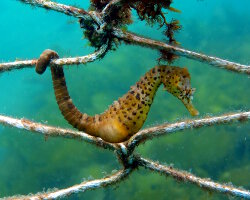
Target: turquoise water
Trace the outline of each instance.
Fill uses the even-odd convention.
[[[120,169],[113,153],[81,142],[58,138],[50,138],[46,141],[42,136],[13,128],[0,126],[0,197],[21,194],[34,193],[52,188],[64,188],[88,179],[99,178],[109,174],[114,169]],[[137,152],[148,158],[162,162],[191,172],[202,177],[209,177],[216,181],[230,183],[250,189],[250,122],[242,124],[224,125],[181,132],[150,141],[138,148]],[[74,18],[55,12],[29,6],[13,0],[1,1],[0,52],[0,60],[5,62],[20,59],[37,58],[44,49],[50,48],[58,51],[61,57],[85,55],[93,51],[82,37],[82,31]],[[250,15],[249,10],[250,4],[248,0],[237,1],[233,0],[205,0],[201,1],[193,0],[185,1],[175,0],[175,7],[182,10],[182,14],[170,15],[179,19],[183,27],[177,37],[183,47],[230,60],[244,64],[250,64],[249,56],[250,52]],[[71,97],[80,110],[90,114],[101,113],[115,100],[122,95],[148,70],[157,64],[158,53],[152,50],[134,46],[128,46],[123,44],[115,52],[111,52],[102,60],[91,64],[65,67],[66,78]],[[71,128],[61,115],[56,103],[52,87],[51,76],[49,70],[42,76],[38,76],[33,69],[25,69],[16,71],[0,74],[1,95],[0,100],[0,114],[21,118],[25,118],[55,126]],[[197,89],[194,98],[194,103],[200,112],[200,116],[208,115],[217,115],[232,111],[249,110],[250,104],[249,77],[215,68],[206,64],[184,58],[180,58],[175,65],[188,67],[192,77],[192,85]],[[177,182],[172,179],[141,169],[132,174],[128,179],[116,186],[71,196],[71,199],[175,199],[227,199],[227,196],[217,194],[204,191],[192,185]],[[170,122],[191,117],[179,101],[160,89],[157,94],[144,127],[148,127],[166,122]],[[130,26],[129,30],[157,39],[163,38],[156,26],[151,28],[136,19],[134,25]],[[88,1],[70,0],[61,0],[57,2],[88,8]]]

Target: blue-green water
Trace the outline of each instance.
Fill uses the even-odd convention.
[[[63,188],[79,183],[84,179],[97,178],[103,177],[114,169],[120,169],[113,153],[81,142],[58,138],[49,138],[47,142],[42,136],[12,128],[0,126],[0,198],[16,194],[23,194],[34,193],[52,188]],[[220,182],[231,182],[235,185],[250,189],[250,122],[242,124],[224,125],[182,132],[152,140],[137,149],[137,152],[148,158],[168,164],[172,163],[175,167],[190,171],[201,177],[208,177]],[[178,35],[178,39],[185,48],[220,57],[244,64],[249,64],[250,46],[250,2],[246,0],[205,0],[201,1],[193,0],[186,1],[176,0],[174,6],[183,12],[169,16],[179,18],[183,27]],[[61,57],[85,55],[93,51],[82,37],[82,32],[76,19],[55,12],[29,6],[13,0],[1,1],[0,52],[0,61],[13,61],[17,59],[37,58],[44,49],[50,48],[58,51]],[[156,65],[156,60],[159,56],[157,52],[140,47],[121,45],[116,51],[108,54],[103,60],[83,66],[71,66],[65,68],[66,78],[71,97],[80,110],[90,114],[101,113],[116,99],[128,91],[129,87],[135,83],[147,70]],[[60,114],[53,92],[51,77],[49,70],[42,76],[38,76],[33,69],[26,69],[0,74],[1,95],[0,100],[0,114],[21,118],[25,118],[51,125],[71,128]],[[231,111],[250,110],[250,79],[246,76],[211,67],[206,64],[182,58],[174,64],[188,67],[192,77],[192,85],[197,89],[194,98],[194,103],[202,115],[217,115]],[[116,186],[72,196],[72,199],[203,199],[227,199],[227,196],[206,192],[192,185],[177,182],[172,179],[141,169],[132,174],[128,179]],[[190,117],[183,105],[179,101],[160,89],[157,94],[145,125],[147,127],[166,122],[170,122]],[[150,28],[135,18],[135,22],[129,29],[156,39],[161,39],[162,35],[156,27]],[[88,8],[88,0],[60,0],[59,2]]]

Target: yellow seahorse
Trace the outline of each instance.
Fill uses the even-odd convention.
[[[116,143],[125,141],[140,130],[146,120],[148,113],[156,92],[160,85],[163,83],[165,89],[177,98],[181,100],[191,114],[192,115],[198,115],[198,111],[192,106],[192,97],[194,90],[190,85],[190,76],[187,69],[183,68],[167,66],[156,66],[149,71],[122,97],[117,100],[102,114],[93,116],[89,116],[80,112],[74,105],[68,93],[64,75],[63,68],[56,66],[50,66],[51,70],[55,95],[60,110],[64,117],[72,126],[93,136],[100,137],[107,142]],[[37,73],[42,74],[53,58],[58,58],[57,53],[51,50],[45,50],[41,55],[36,65],[36,69]]]

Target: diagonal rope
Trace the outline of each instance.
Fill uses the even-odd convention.
[[[194,184],[199,187],[204,188],[211,191],[216,191],[221,193],[228,194],[233,196],[242,198],[246,199],[250,199],[250,191],[242,188],[237,188],[229,185],[217,183],[209,179],[203,178],[198,177],[188,172],[175,169],[175,168],[163,165],[161,165],[152,161],[139,157],[137,157],[139,164],[140,165],[155,172],[158,172],[159,174],[163,174],[167,176],[170,176],[177,180]]]
[[[79,184],[64,189],[58,190],[51,192],[39,193],[34,195],[20,196],[15,196],[4,198],[7,200],[28,200],[55,199],[64,198],[68,197],[73,194],[76,194],[80,192],[84,192],[90,190],[92,190],[109,186],[109,185],[113,185],[121,181],[127,177],[134,170],[130,168],[126,169],[124,169],[119,171],[114,174],[101,179],[98,179],[89,181],[85,181]]]
[[[131,43],[146,47],[160,50],[163,49],[168,51],[179,56],[182,56],[191,59],[206,63],[213,66],[228,70],[240,73],[250,74],[250,66],[244,65],[237,63],[229,61],[216,57],[210,56],[203,54],[184,49],[179,47],[170,45],[160,41],[154,40],[140,36],[136,34],[122,31],[119,29],[114,30],[114,35],[119,38]]]
[[[162,175],[170,176],[179,181],[188,182],[193,184],[201,188],[204,188],[210,191],[214,191],[246,199],[250,199],[250,191],[242,188],[238,188],[230,185],[218,183],[206,178],[201,178],[194,175],[188,172],[181,170],[176,169],[171,166],[171,167],[160,164],[141,157],[137,155],[133,158],[137,165],[158,173]],[[97,179],[88,181],[85,181],[81,183],[64,189],[60,189],[55,191],[42,193],[38,193],[34,195],[20,196],[15,196],[4,198],[10,200],[24,200],[30,199],[28,200],[45,199],[56,199],[68,197],[73,194],[80,193],[99,188],[103,188],[112,185],[116,184],[128,177],[128,175],[133,172],[134,168],[130,167],[119,171],[114,174],[105,177],[101,179]]]
[[[234,62],[229,61],[216,57],[210,56],[185,49],[167,44],[159,41],[146,38],[120,29],[114,28],[112,33],[114,37],[116,37],[120,39],[128,42],[132,44],[136,44],[142,46],[161,50],[162,49],[166,50],[174,54],[185,57],[202,62],[206,63],[213,66],[240,73],[250,74],[250,66],[241,64]],[[93,23],[99,24],[103,21],[101,17],[100,19],[101,14],[96,12],[88,12],[82,9],[79,9],[72,6],[68,6],[54,2],[45,0],[17,0],[19,1],[36,6],[41,7],[59,12],[76,17],[81,17],[82,13],[84,13],[83,19],[89,22],[90,17],[93,21]],[[114,4],[121,2],[116,0]]]
[[[62,4],[48,0],[17,0],[22,2],[28,4],[30,4],[39,7],[41,7],[47,9],[54,10],[58,12],[60,12],[70,16],[79,17],[86,19],[90,19],[91,17],[91,16],[88,12],[83,9],[77,8],[75,7]]]

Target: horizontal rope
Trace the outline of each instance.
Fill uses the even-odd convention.
[[[24,129],[30,131],[42,134],[47,137],[60,137],[71,138],[80,140],[88,142],[104,148],[107,148],[111,150],[118,150],[125,147],[127,152],[132,153],[135,147],[141,143],[152,138],[187,129],[204,127],[205,126],[213,126],[211,125],[230,123],[247,121],[250,120],[250,112],[239,112],[237,113],[226,114],[219,116],[207,117],[199,119],[188,120],[165,125],[161,125],[142,130],[137,133],[133,136],[127,141],[119,144],[111,143],[106,142],[99,138],[92,136],[80,131],[76,131],[68,129],[64,129],[45,125],[38,123],[25,119],[18,119],[6,116],[0,115],[0,124],[6,125],[20,129]]]
[[[205,118],[189,120],[174,123],[162,125],[157,126],[143,130],[139,132],[130,138],[127,145],[129,150],[133,151],[135,147],[141,143],[146,141],[146,140],[150,139],[164,135],[188,129],[199,128],[206,126],[210,126],[218,124],[222,124],[238,122],[242,122],[250,120],[250,111],[246,112],[242,112],[226,114],[219,116],[205,117]]]
[[[26,119],[18,119],[6,116],[0,115],[0,124],[9,126],[30,131],[35,133],[39,133],[45,136],[46,137],[61,137],[80,140],[83,141],[94,144],[101,147],[106,148],[113,150],[117,149],[117,146],[113,144],[105,142],[101,138],[97,138],[89,135],[83,132],[60,128],[44,125],[45,124],[36,123]]]
[[[73,65],[84,64],[90,62],[92,62],[98,59],[105,53],[107,49],[107,45],[105,44],[97,51],[92,54],[87,55],[85,56],[69,58],[65,58],[55,59],[51,60],[51,64],[57,65],[58,66],[69,65]],[[1,72],[10,71],[16,69],[26,68],[28,67],[32,67],[37,64],[37,59],[33,59],[33,60],[20,61],[5,63],[0,63],[0,74]]]

